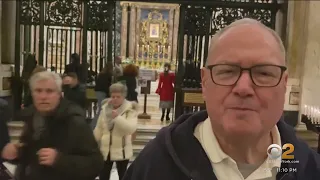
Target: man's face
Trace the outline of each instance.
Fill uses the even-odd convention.
[[[61,92],[59,92],[56,83],[53,81],[55,80],[44,80],[36,82],[32,90],[32,95],[34,104],[37,110],[42,113],[52,112],[58,105],[60,101],[61,96]]]
[[[231,138],[235,139],[235,137],[243,138],[244,136],[251,137],[255,137],[267,133],[273,128],[280,118],[283,112],[285,97],[287,77],[287,72],[284,73],[279,84],[274,87],[259,87],[254,84],[251,79],[248,71],[243,71],[241,76],[236,84],[232,86],[220,86],[212,82],[210,70],[205,68],[201,71],[203,95],[205,100],[208,113],[211,120],[213,130],[217,133],[222,134]],[[278,44],[273,36],[267,31],[256,25],[240,25],[237,27],[231,28],[221,36],[214,47],[210,50],[208,58],[208,65],[221,64],[229,64],[241,66],[243,68],[249,68],[255,65],[278,65],[283,66],[285,63]]]
[[[76,86],[78,84],[78,80],[75,78],[69,77],[71,76],[67,76],[63,78],[63,84],[66,85],[70,85],[72,87]]]

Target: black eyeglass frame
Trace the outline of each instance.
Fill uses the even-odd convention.
[[[248,71],[252,82],[252,83],[258,87],[274,87],[278,86],[281,80],[284,73],[287,69],[287,67],[283,66],[275,65],[271,64],[255,65],[248,68],[244,68],[238,65],[226,64],[215,64],[213,65],[209,65],[205,67],[210,70],[210,75],[213,83],[214,83],[221,86],[231,86],[236,85],[242,75],[243,71]],[[264,86],[258,85],[254,82],[253,78],[252,73],[252,69],[257,67],[261,67],[262,66],[271,66],[278,67],[282,70],[281,71],[280,77],[277,83],[273,86]],[[238,78],[233,84],[227,85],[220,84],[215,82],[212,73],[212,69],[217,66],[219,66],[220,65],[225,65],[232,66],[240,68],[240,73]]]

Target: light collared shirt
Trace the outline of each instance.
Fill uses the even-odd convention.
[[[198,124],[194,132],[194,136],[198,139],[206,153],[211,162],[213,170],[218,180],[276,180],[277,168],[281,167],[281,158],[271,161],[267,159],[260,165],[240,164],[235,162],[231,157],[224,153],[219,144],[214,133],[213,132],[211,126],[211,122],[208,117],[206,120]],[[272,130],[271,133],[273,141],[273,144],[277,144],[281,146],[281,141],[280,134],[276,125]]]

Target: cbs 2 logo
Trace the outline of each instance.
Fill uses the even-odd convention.
[[[268,151],[269,154],[274,158],[280,157],[280,155],[282,159],[294,159],[294,155],[292,154],[294,151],[294,145],[289,143],[287,143],[282,146],[282,147],[277,144],[273,144],[269,146]],[[277,153],[272,152],[273,150],[274,147]],[[283,152],[282,154],[282,150],[286,150]],[[270,149],[270,153],[269,151]]]

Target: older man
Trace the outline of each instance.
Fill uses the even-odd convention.
[[[64,98],[65,98],[75,103],[84,109],[87,107],[86,94],[86,90],[80,86],[80,85],[77,74],[72,72],[67,74],[66,74],[64,78],[63,79],[63,88]]]
[[[218,33],[212,42],[206,66],[201,72],[203,96],[206,102],[207,111],[182,116],[170,126],[160,131],[155,140],[148,144],[128,170],[124,180],[173,180],[177,179],[182,180],[257,180],[320,180],[320,156],[308,147],[305,143],[298,140],[293,129],[283,122],[282,118],[286,89],[286,85],[288,77],[285,64],[285,53],[283,45],[279,37],[276,33],[259,22],[251,19],[243,19],[235,22]],[[281,161],[281,146],[289,143],[290,148],[295,147],[290,160]],[[271,159],[267,154],[267,150],[272,143],[279,149],[272,149]],[[288,157],[282,156],[284,160]]]
[[[16,176],[18,180],[68,180],[72,179],[83,180],[94,180],[103,166],[103,158],[99,150],[90,127],[85,122],[85,118],[84,111],[78,106],[66,100],[61,98],[61,94],[62,78],[57,74],[48,71],[38,73],[32,76],[30,80],[30,84],[34,105],[25,109],[20,118],[26,122],[24,129],[19,145],[11,146],[11,153],[5,152],[9,154],[6,159],[12,160],[16,159],[19,163],[16,172]]]

